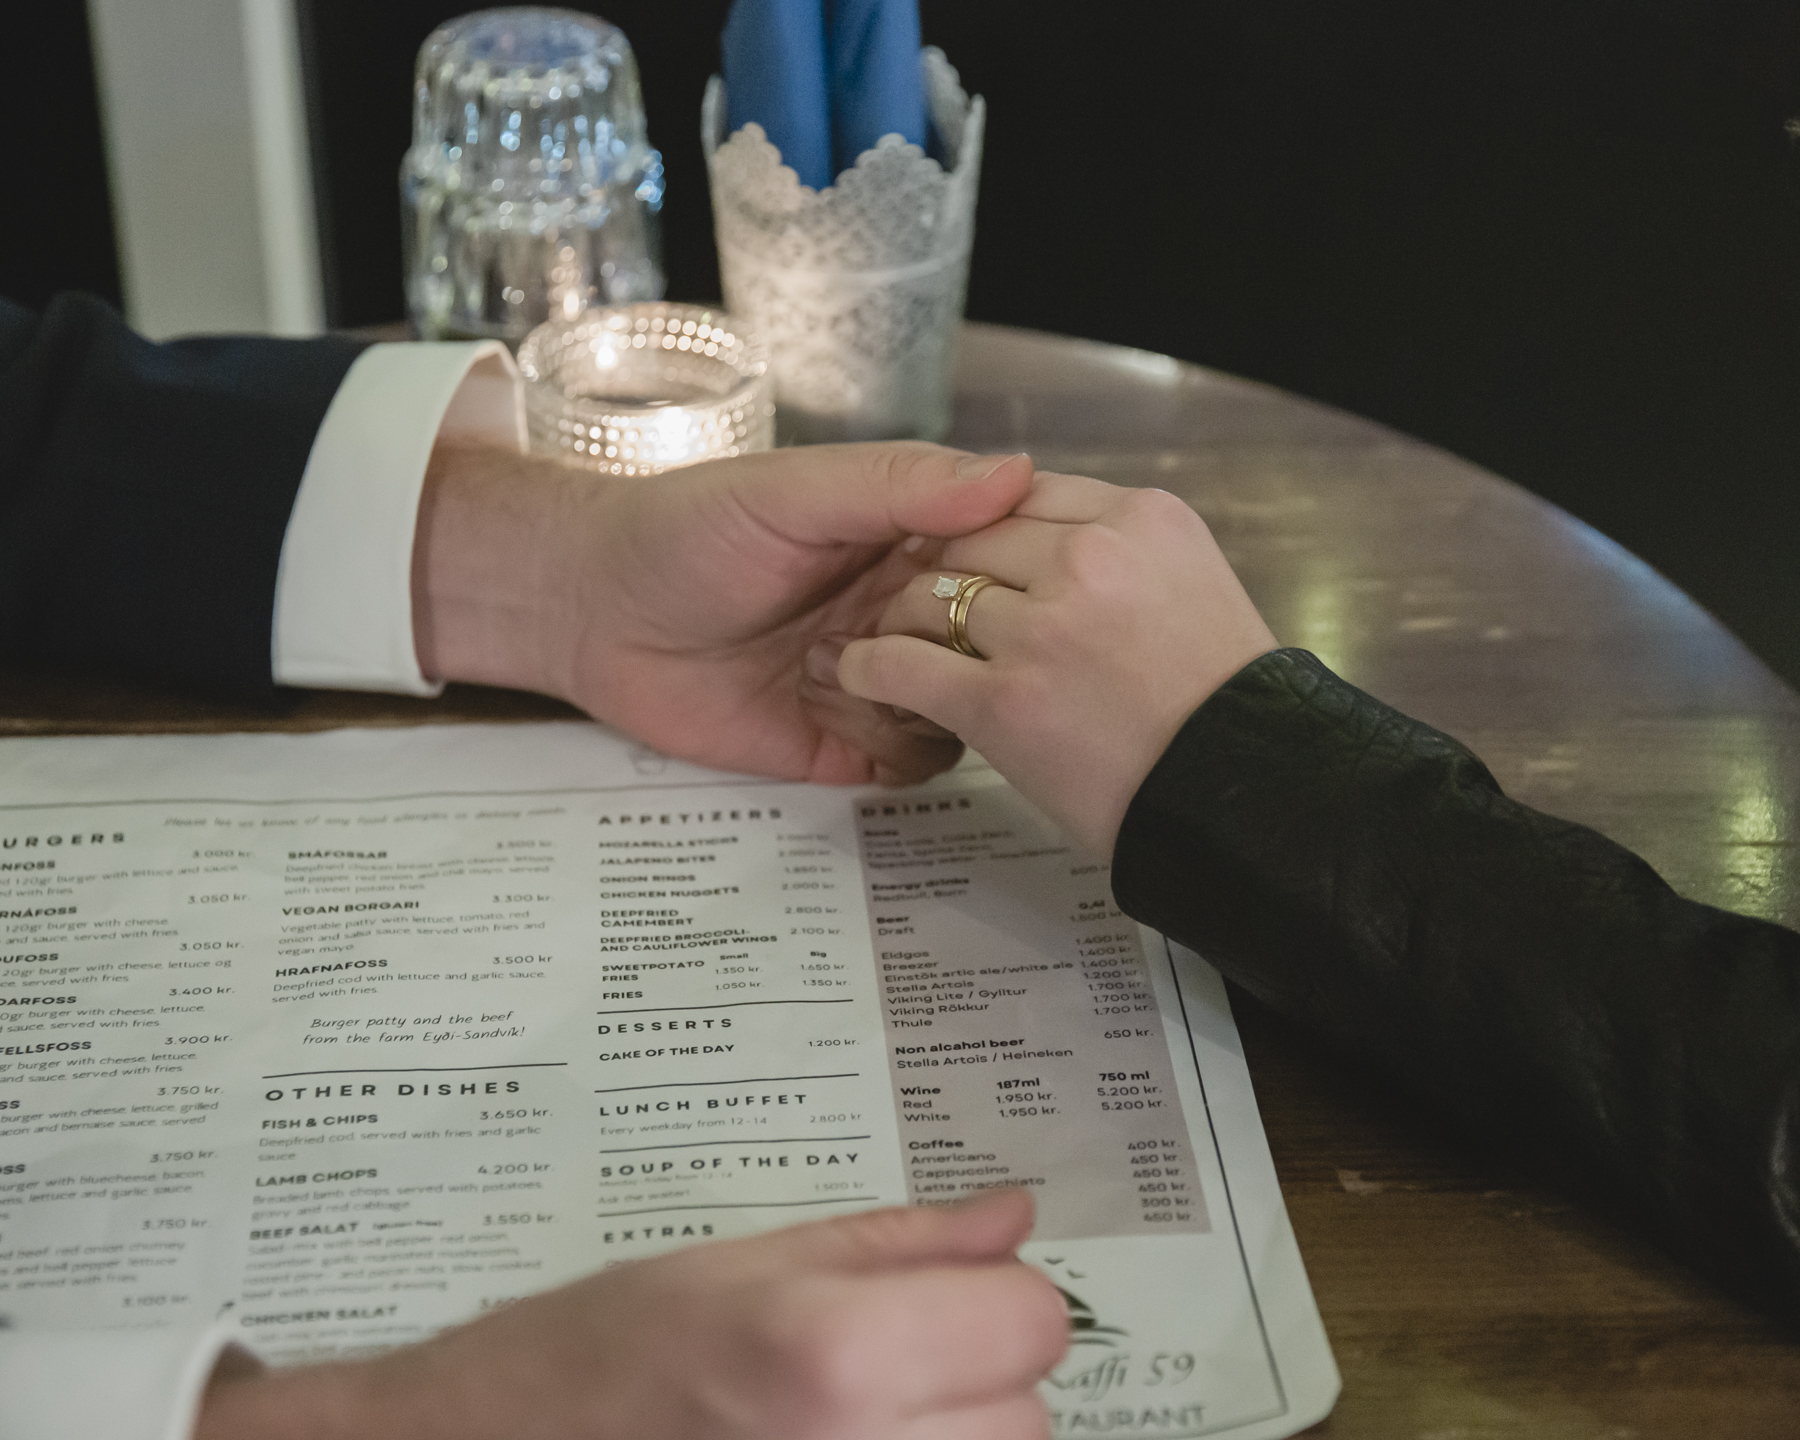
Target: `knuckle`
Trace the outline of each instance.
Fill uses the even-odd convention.
[[[1090,524],[1073,527],[1061,543],[1063,566],[1076,585],[1085,590],[1110,590],[1122,575],[1129,573],[1131,558],[1124,537],[1107,525]]]
[[[891,493],[902,491],[917,476],[944,457],[952,453],[937,445],[918,441],[893,441],[866,446],[868,470],[871,480]]]
[[[858,1416],[870,1409],[874,1398],[874,1377],[880,1373],[878,1347],[870,1342],[871,1327],[860,1307],[845,1306],[824,1317],[812,1337],[801,1372],[803,1394],[807,1396],[813,1413],[832,1418],[835,1425]]]
[[[1128,520],[1156,526],[1192,525],[1200,519],[1187,503],[1169,491],[1158,489],[1138,489],[1130,492],[1124,502],[1124,511]]]
[[[761,1320],[760,1348],[765,1375],[797,1419],[830,1428],[855,1412],[868,1368],[862,1336],[867,1325],[856,1306],[839,1297],[820,1294],[815,1287],[802,1287],[767,1306]]]

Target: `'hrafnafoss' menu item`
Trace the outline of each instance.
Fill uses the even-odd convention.
[[[854,792],[717,775],[668,761],[585,725],[544,725],[260,736],[15,740],[0,745],[0,1316],[17,1327],[101,1328],[233,1317],[263,1355],[291,1363],[401,1343],[611,1262],[873,1205],[947,1202],[987,1186],[1024,1185],[1037,1196],[1039,1225],[1024,1253],[1068,1295],[1075,1344],[1044,1388],[1058,1435],[1277,1437],[1312,1423],[1329,1409],[1338,1381],[1289,1228],[1218,977],[1115,908],[1106,872],[978,763],[908,792]]]

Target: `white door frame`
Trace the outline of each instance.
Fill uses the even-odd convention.
[[[324,327],[324,303],[298,34],[293,0],[87,0],[125,302],[132,324],[154,338],[209,330],[314,335]]]

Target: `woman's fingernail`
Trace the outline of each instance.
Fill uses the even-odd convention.
[[[955,467],[958,478],[964,481],[975,481],[983,479],[995,472],[1001,466],[1025,452],[1016,452],[1011,454],[997,456],[991,455],[967,455],[958,460]]]
[[[821,639],[813,644],[806,653],[803,662],[803,668],[807,678],[817,684],[834,688],[838,687],[838,661],[848,642],[846,638],[839,636],[832,636]]]
[[[892,718],[897,724],[906,725],[919,719],[918,713],[898,706],[890,705],[886,707]]]
[[[925,536],[913,535],[902,542],[901,549],[905,554],[915,554],[925,545]]]

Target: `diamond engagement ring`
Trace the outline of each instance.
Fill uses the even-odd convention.
[[[949,576],[939,575],[931,593],[936,597],[950,600],[948,635],[950,646],[959,653],[977,659],[987,659],[971,642],[967,632],[967,619],[972,602],[981,590],[998,582],[992,576],[978,575],[966,577],[959,581]]]

